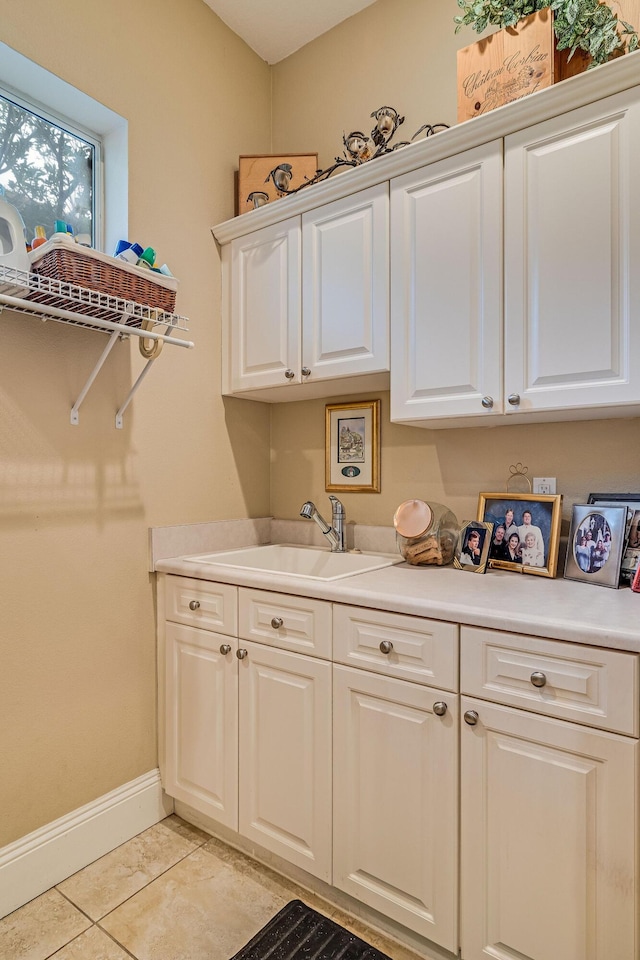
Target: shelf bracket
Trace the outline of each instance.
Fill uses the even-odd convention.
[[[108,342],[99,359],[81,392],[77,400],[71,409],[70,422],[73,425],[78,425],[79,421],[79,409],[97,376],[118,339],[120,338],[121,334],[117,329],[111,335]]]
[[[127,397],[115,416],[115,425],[116,429],[123,429],[123,415],[133,398],[136,392],[154,363],[157,359],[157,355],[148,360],[131,388]],[[168,328],[164,335],[167,339],[172,336],[173,330]]]

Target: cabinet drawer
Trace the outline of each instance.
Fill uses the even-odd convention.
[[[461,688],[464,693],[587,725],[638,737],[638,656],[634,654],[538,638],[462,626],[461,635]]]
[[[167,576],[165,595],[165,618],[171,621],[195,626],[233,636],[237,636],[237,588],[231,585],[214,583],[202,580],[175,576]]]
[[[334,631],[334,661],[453,691],[458,690],[458,627],[454,624],[357,607],[334,605],[333,621]],[[385,647],[390,651],[384,654]]]
[[[331,606],[329,602],[298,597],[264,591],[241,588],[239,594],[239,636],[244,639],[256,641],[326,659],[331,659],[332,646],[331,639]]]

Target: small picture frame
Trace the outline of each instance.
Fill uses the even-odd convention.
[[[620,571],[620,585],[630,584],[637,568],[640,548],[640,493],[590,493],[587,502],[593,504],[616,506],[626,506],[627,510],[625,541]]]
[[[485,573],[488,563],[488,559],[493,530],[493,522],[469,521],[461,527],[454,558],[454,567],[468,572]]]
[[[327,492],[380,492],[380,399],[347,403],[326,405],[325,434],[325,480]]]
[[[593,504],[574,504],[568,542],[564,576],[566,578],[614,588],[618,587],[622,555],[624,550],[627,516],[626,505],[606,506],[598,503]]]
[[[501,493],[483,493],[479,495],[478,520],[494,523],[489,550],[488,567],[553,578],[556,573],[560,533],[562,496],[557,495]]]

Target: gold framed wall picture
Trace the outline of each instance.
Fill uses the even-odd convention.
[[[501,493],[483,493],[479,495],[478,520],[494,523],[489,552],[489,567],[548,577],[556,576],[560,535],[562,495],[557,495]]]
[[[347,403],[326,405],[325,428],[325,482],[327,492],[380,492],[380,399]]]

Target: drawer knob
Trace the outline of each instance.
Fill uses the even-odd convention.
[[[479,717],[478,713],[474,710],[467,710],[464,714],[464,719],[467,724],[471,726],[475,726],[478,723]]]
[[[302,377],[306,378],[310,376],[311,374],[311,369],[306,366],[302,366],[301,371]]]
[[[248,655],[248,651],[244,648],[239,648],[236,652],[236,657],[240,660],[241,660],[245,659]]]
[[[547,682],[547,677],[543,672],[539,671],[534,671],[531,675],[530,679],[532,684],[537,688],[541,688],[545,686]]]
[[[194,611],[199,609],[201,604],[200,605],[200,601],[196,600],[191,600],[188,605],[190,610]]]
[[[273,617],[271,621],[271,625],[273,629],[278,629],[283,626],[283,619],[279,617]]]
[[[221,654],[225,656],[231,652],[231,646],[228,644],[225,643],[221,644],[219,649]]]
[[[294,370],[288,369],[284,371],[284,375],[287,380],[292,380],[295,376]]]
[[[444,716],[446,713],[448,708],[446,702],[442,701],[439,701],[433,704],[433,712],[438,716]]]
[[[379,648],[382,653],[387,655],[391,653],[393,649],[393,643],[388,640],[384,640],[380,642]]]
[[[513,406],[517,406],[520,404],[521,398],[519,394],[513,393],[508,396],[508,403]]]
[[[481,402],[482,406],[486,409],[491,409],[494,405],[494,399],[490,396],[484,396]]]

